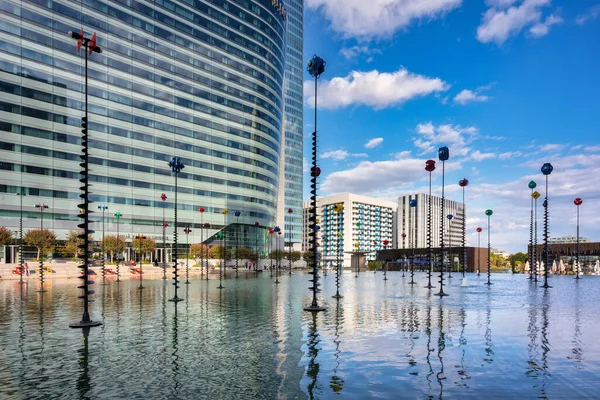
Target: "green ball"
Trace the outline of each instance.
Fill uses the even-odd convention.
[[[491,216],[493,213],[494,212],[490,209],[489,209],[485,211],[485,213],[487,216]]]

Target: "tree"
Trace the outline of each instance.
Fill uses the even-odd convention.
[[[81,253],[82,255],[79,245],[83,245],[84,240],[77,237],[83,232],[80,230],[70,230],[67,236],[65,243],[64,249],[67,255],[71,255],[73,258],[77,258]],[[92,235],[88,235],[88,240],[90,243],[94,241]]]
[[[38,230],[28,230],[24,236],[25,243],[29,246],[33,246],[37,248],[37,259],[39,259],[42,252],[46,253],[54,251],[56,240],[56,235],[52,232],[46,229],[42,230],[36,229]]]
[[[528,255],[522,252],[517,252],[510,257],[514,262],[518,264],[521,263],[521,264],[525,263],[528,259]]]
[[[309,265],[312,265],[313,259],[313,252],[311,251],[304,251],[302,255],[303,260]]]
[[[132,248],[136,251],[141,251],[141,263],[145,262],[145,255],[150,252],[153,252],[156,248],[156,242],[153,238],[149,237],[143,237],[139,238],[137,237],[132,240]]]
[[[110,262],[113,263],[114,254],[123,252],[125,249],[125,241],[123,236],[121,235],[117,237],[116,235],[107,235],[104,239],[104,247],[106,251],[110,253]]]
[[[223,246],[221,245],[214,245],[209,248],[209,258],[215,259],[219,259],[223,258]],[[231,249],[227,248],[225,254],[225,259],[231,259]]]
[[[501,269],[506,266],[507,262],[505,258],[500,255],[495,253],[491,253],[490,258],[491,265],[492,267],[497,269]]]
[[[189,253],[193,259],[197,260],[198,259],[203,257],[205,258],[209,255],[208,252],[209,248],[208,246],[201,243],[198,243],[190,245],[190,249]]]
[[[3,246],[11,244],[13,239],[12,236],[12,232],[5,227],[4,226],[0,226],[0,246]]]
[[[236,250],[238,251],[234,253],[237,257],[239,259],[244,259],[253,260],[256,258],[256,254],[250,249],[246,247],[241,247]]]
[[[300,260],[302,256],[302,253],[299,251],[293,251],[292,250],[291,255],[292,262],[295,262]],[[288,253],[288,258],[289,256],[289,251]]]
[[[282,250],[275,250],[270,253],[270,258],[274,260],[287,258],[286,257],[287,255],[287,253]]]

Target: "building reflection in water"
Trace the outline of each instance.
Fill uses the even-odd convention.
[[[330,387],[334,393],[341,394],[344,384],[344,379],[338,376],[338,369],[340,365],[340,356],[341,352],[340,347],[341,342],[340,337],[340,320],[343,320],[343,309],[338,298],[335,309],[334,322],[334,338],[333,342],[335,345],[334,360],[335,364],[332,375],[330,383]]]

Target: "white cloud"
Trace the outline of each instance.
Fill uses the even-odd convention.
[[[541,22],[536,24],[530,28],[530,33],[535,36],[539,37],[547,35],[551,26],[557,24],[564,22],[561,17],[553,15],[549,15],[543,23]]]
[[[548,33],[548,29],[552,25],[563,20],[558,17],[550,16],[542,24],[542,9],[551,4],[551,0],[523,0],[520,4],[512,5],[516,2],[504,1],[493,1],[488,4],[492,7],[483,14],[482,21],[477,30],[477,39],[481,42],[485,43],[494,42],[499,45],[503,43],[512,36],[518,35],[525,27],[534,25],[530,31],[533,35],[542,36]]]
[[[597,19],[600,14],[600,4],[598,4],[591,7],[583,14],[577,16],[575,20],[577,24],[582,25],[586,23],[588,21]]]
[[[498,158],[502,160],[507,160],[512,159],[518,157],[519,157],[523,154],[519,151],[514,151],[516,152],[508,152],[502,153],[498,155]]]
[[[487,159],[491,159],[496,157],[496,153],[483,153],[478,150],[476,150],[470,154],[470,158],[474,161],[478,161],[476,162],[482,161]]]
[[[439,78],[431,78],[409,72],[403,68],[393,73],[385,73],[375,70],[367,72],[352,71],[347,77],[336,77],[329,80],[321,80],[318,89],[318,107],[334,109],[351,105],[365,105],[379,109],[399,104],[416,97],[425,96],[432,93],[446,91],[450,86]],[[304,97],[307,105],[314,105],[314,80],[304,82]]]
[[[477,94],[477,91],[474,92],[468,89],[464,89],[454,97],[454,102],[459,104],[464,105],[470,102],[484,102],[488,100],[489,96]]]
[[[557,151],[561,150],[566,146],[562,144],[545,144],[547,145],[543,145],[539,150],[540,152],[544,152]]]
[[[364,39],[386,36],[390,36],[399,30],[408,27],[415,20],[436,18],[460,6],[463,0],[372,0],[368,1],[360,0],[306,0],[307,7],[316,10],[320,10],[331,22],[332,28],[346,37],[356,37]]]
[[[596,152],[600,152],[600,145],[595,145],[597,146],[585,146],[583,150],[587,153]],[[572,148],[575,149],[575,148],[576,147]]]
[[[365,144],[365,148],[369,148],[368,149],[376,147],[382,143],[384,139],[382,138],[374,138],[370,140]]]
[[[477,127],[469,127],[453,126],[448,124],[444,125],[435,126],[430,122],[417,125],[416,131],[420,136],[413,139],[413,144],[418,148],[422,150],[421,154],[425,154],[434,152],[438,146],[448,146],[450,150],[450,156],[465,156],[470,150],[466,145],[472,140],[472,136],[478,133]]]
[[[381,54],[381,50],[369,48],[368,46],[364,45],[360,46],[356,45],[348,48],[344,47],[340,49],[340,53],[344,58],[348,60],[356,58],[360,56],[360,55],[364,55],[369,56],[367,60],[372,59],[372,55],[377,54]]]
[[[345,150],[333,150],[335,151],[330,151],[326,152],[321,155],[321,158],[326,159],[331,159],[336,160],[338,161],[343,160],[349,157],[367,157],[368,155],[364,153],[355,153],[351,154]]]

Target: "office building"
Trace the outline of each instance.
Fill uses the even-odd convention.
[[[409,195],[398,197],[397,237],[398,239],[397,248],[401,249],[420,248],[427,248],[428,208],[429,198],[429,194],[413,194]],[[462,202],[444,199],[444,241],[446,247],[457,247],[462,246],[462,226],[464,218],[464,214]],[[436,248],[440,246],[441,205],[442,201],[441,197],[431,196],[431,245]],[[417,200],[417,207],[410,207],[410,200]],[[452,219],[447,218],[448,215],[453,215]]]
[[[39,228],[39,214],[33,205],[42,201],[50,207],[45,214],[45,227],[54,230],[60,240],[76,226],[79,198],[81,118],[84,110],[83,55],[66,32],[83,30],[88,38],[95,32],[103,53],[89,56],[89,115],[91,199],[97,204],[107,204],[106,233],[116,234],[117,224],[113,214],[120,211],[120,233],[129,238],[139,233],[162,240],[163,212],[168,224],[168,242],[172,237],[174,198],[174,176],[167,164],[173,156],[181,157],[185,167],[178,177],[179,243],[186,243],[183,227],[191,227],[190,244],[208,238],[228,224],[227,237],[238,238],[241,244],[253,247],[257,233],[265,243],[263,232],[276,220],[282,176],[282,165],[291,170],[296,164],[297,151],[290,154],[290,163],[282,162],[299,139],[295,125],[303,121],[296,114],[284,125],[286,76],[285,55],[302,44],[286,42],[286,11],[278,0],[158,0],[154,2],[139,0],[35,1],[2,0],[0,4],[0,145],[3,155],[0,178],[0,224],[13,230],[18,226],[20,203],[16,193],[23,191],[24,229]],[[292,27],[301,31],[302,20],[295,9]],[[294,199],[303,188],[292,186],[286,199]],[[288,145],[281,132],[294,132]],[[298,76],[290,74],[289,87],[298,82]],[[101,224],[92,224],[98,240]],[[102,215],[96,212],[92,217],[98,222]],[[297,175],[290,174],[289,182],[297,180]],[[210,229],[202,229],[202,223],[210,223]],[[299,199],[291,205],[300,210]],[[260,223],[261,229],[255,232],[254,223]],[[221,214],[226,207],[230,214]]]

